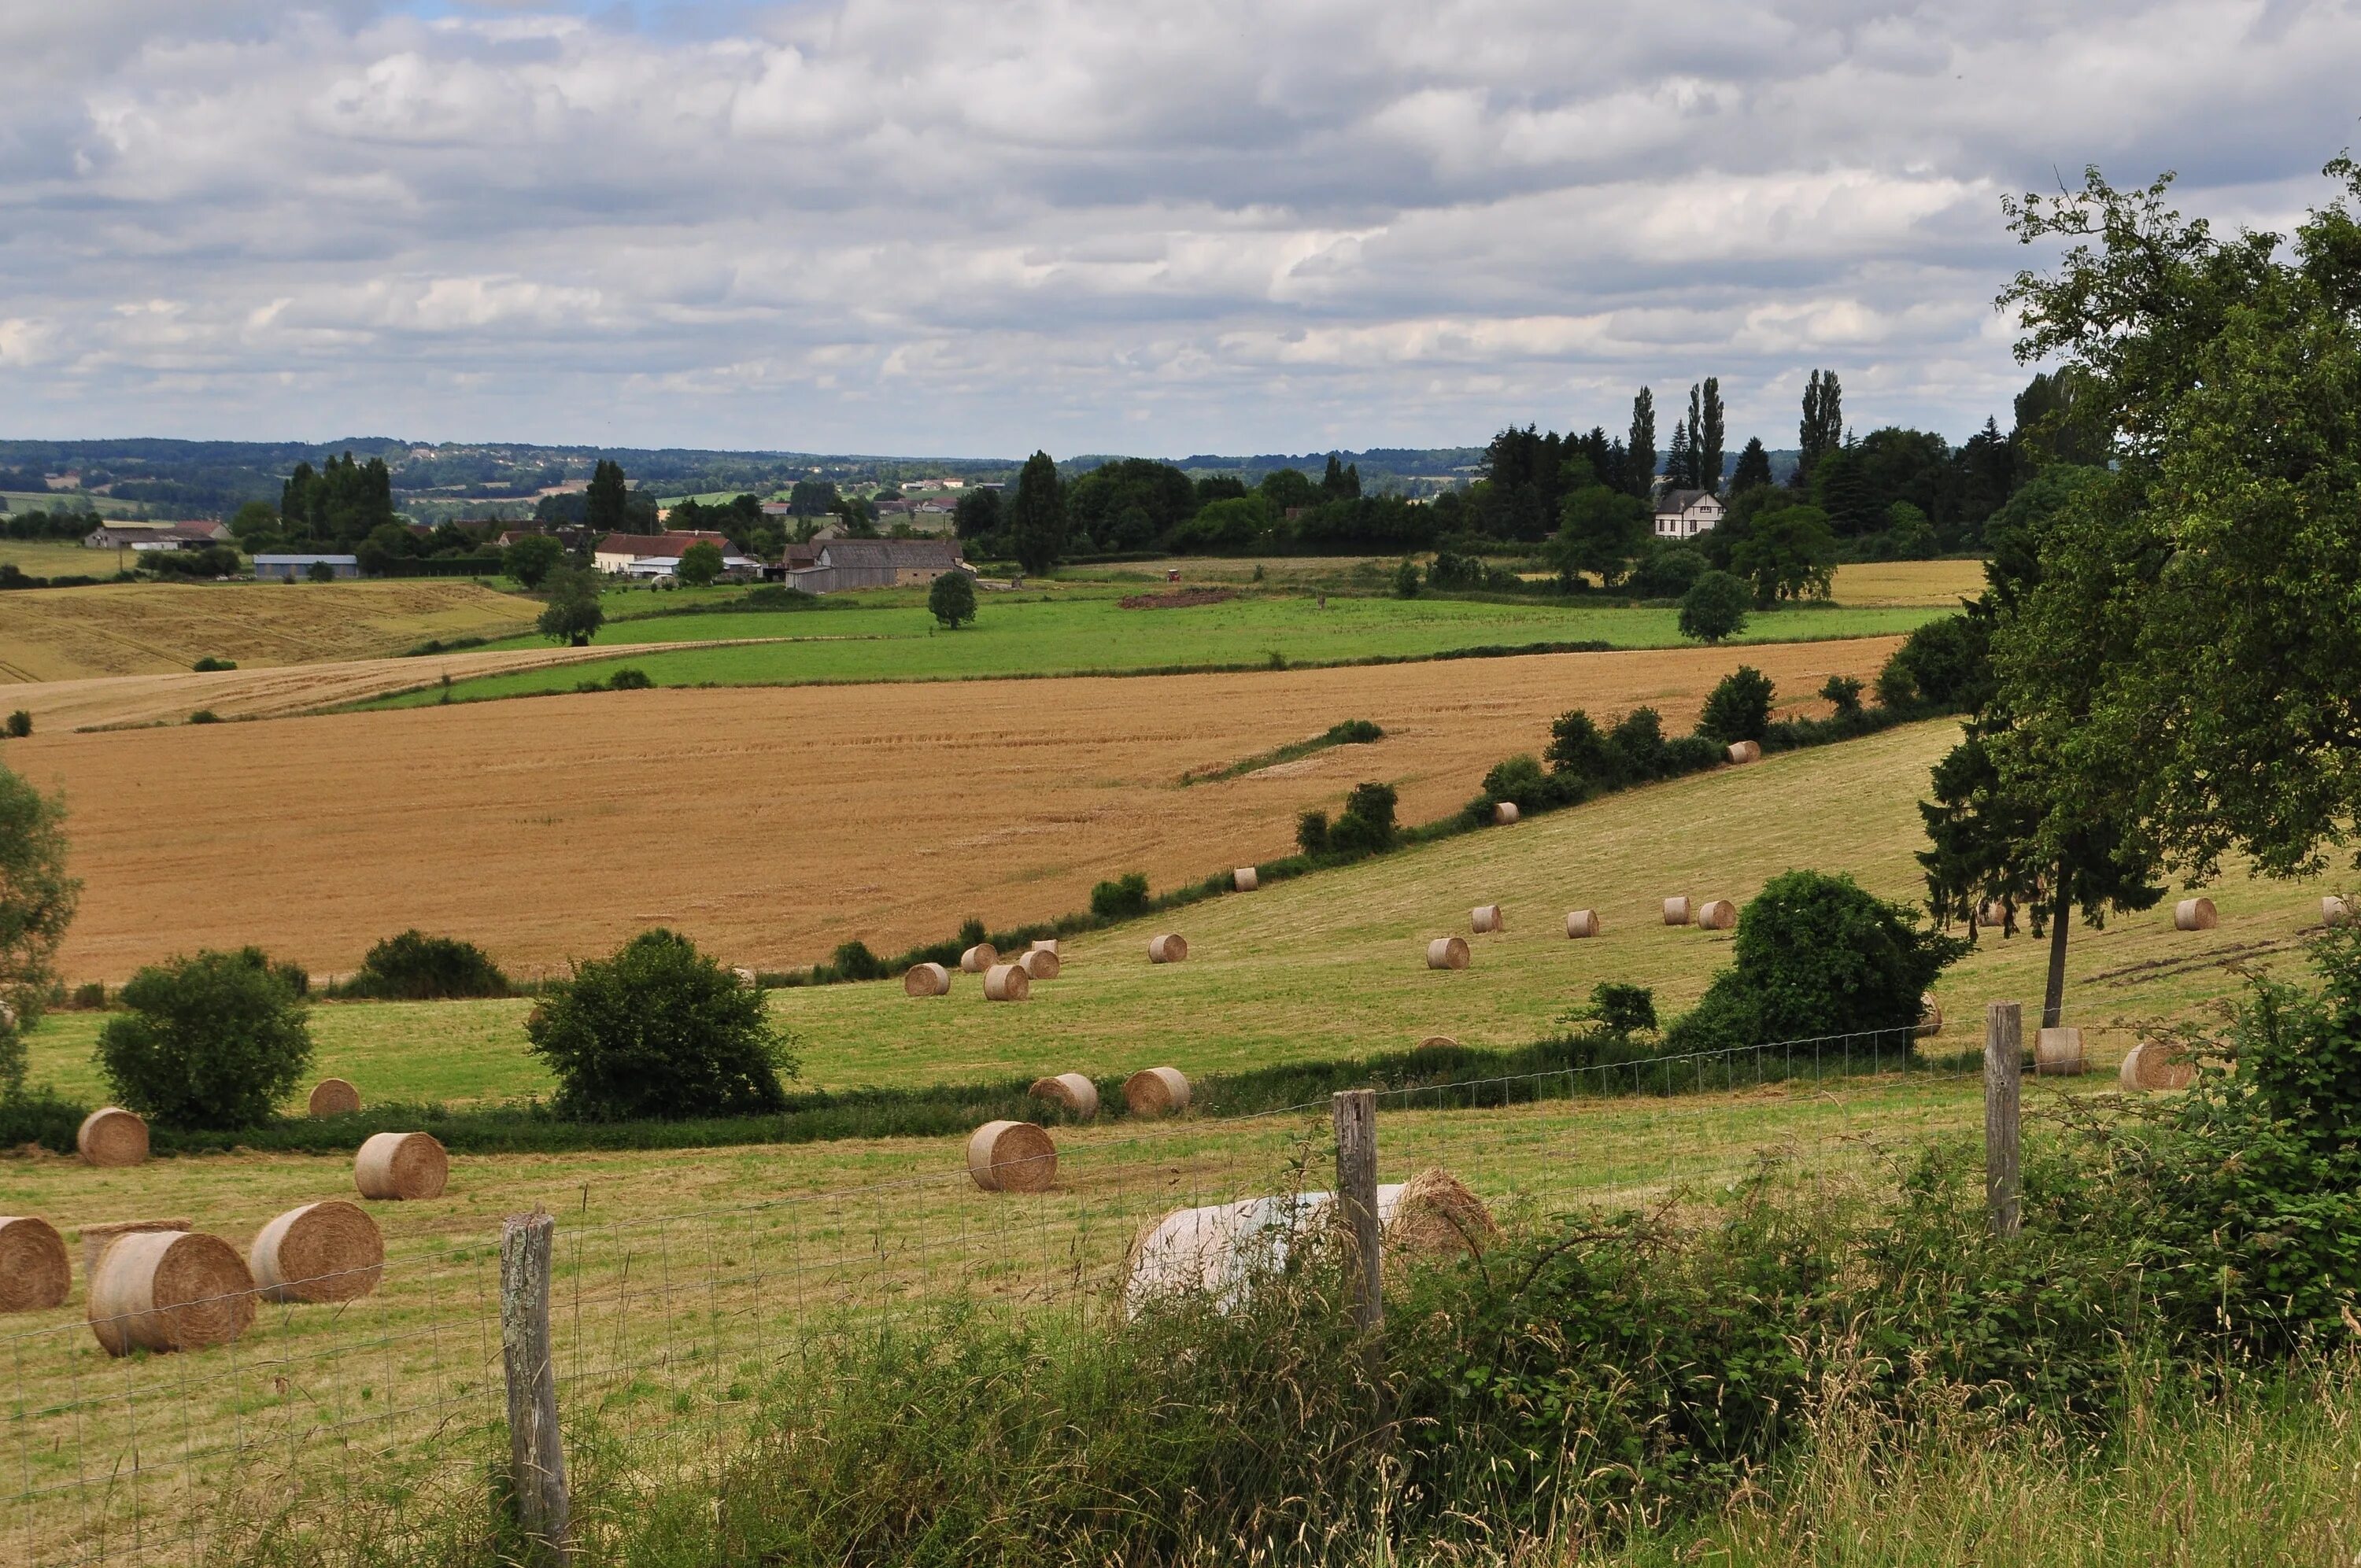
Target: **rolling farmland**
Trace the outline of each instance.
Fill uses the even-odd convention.
[[[885,951],[947,935],[972,913],[1000,924],[1073,910],[1104,876],[1137,869],[1160,886],[1287,850],[1298,811],[1334,805],[1361,778],[1397,784],[1405,821],[1455,809],[1501,755],[1541,749],[1553,717],[1576,705],[1604,714],[1653,703],[1672,730],[1686,729],[1711,685],[1743,659],[1763,667],[1804,711],[1829,673],[1872,676],[1894,642],[1859,640],[1780,647],[1551,656],[1217,676],[609,694],[273,721],[76,734],[43,730],[9,747],[10,766],[68,796],[75,869],[88,885],[61,960],[68,975],[115,980],[170,951],[257,942],[320,971],[349,969],[370,942],[411,925],[472,937],[525,972],[600,950],[646,925],[674,925],[737,962],[774,968],[815,960],[851,936]],[[1389,732],[1376,747],[1342,747],[1217,784],[1179,787],[1179,777],[1308,738],[1345,718],[1372,718]]]

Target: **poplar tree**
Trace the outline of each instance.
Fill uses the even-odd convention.
[[[1719,493],[1722,485],[1726,434],[1724,406],[1719,389],[1718,378],[1708,377],[1702,384],[1702,408],[1692,419],[1692,437],[1698,487]]]
[[[1799,425],[1800,459],[1795,481],[1799,488],[1807,483],[1818,458],[1842,445],[1843,423],[1840,384],[1835,371],[1812,370],[1802,397],[1802,416]]]
[[[1625,444],[1626,476],[1631,491],[1644,500],[1651,499],[1658,455],[1656,444],[1654,409],[1652,389],[1643,386],[1635,397],[1628,438]]]

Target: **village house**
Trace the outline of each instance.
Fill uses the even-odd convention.
[[[82,540],[85,549],[129,549],[143,551],[200,549],[214,543],[228,543],[232,537],[226,525],[218,521],[198,521],[175,522],[111,522],[101,525]]]
[[[1716,529],[1725,512],[1724,505],[1713,491],[1702,489],[1676,489],[1664,492],[1655,502],[1653,533],[1660,539],[1687,540]]]

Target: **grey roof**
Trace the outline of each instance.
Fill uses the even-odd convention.
[[[253,557],[255,565],[308,565],[323,563],[333,565],[357,565],[357,558],[356,554],[262,554]]]
[[[1670,513],[1685,511],[1700,500],[1711,497],[1714,492],[1700,488],[1686,488],[1667,491],[1657,500],[1654,510],[1659,513]]]
[[[820,552],[829,566],[850,569],[950,570],[960,563],[958,544],[949,540],[866,540],[835,539],[826,542]]]

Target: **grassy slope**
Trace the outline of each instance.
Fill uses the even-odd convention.
[[[1631,648],[1682,646],[1675,610],[1338,598],[1323,609],[1305,597],[1257,596],[1182,610],[1124,610],[1109,594],[1011,600],[986,594],[975,625],[945,634],[910,595],[890,607],[789,613],[710,614],[619,621],[601,630],[599,641],[621,646],[719,638],[794,638],[756,646],[641,653],[554,672],[522,673],[464,682],[456,690],[462,700],[567,689],[628,663],[661,685],[766,685],[1077,674],[1179,666],[1252,666],[1277,655],[1292,664],[1331,663],[1375,656],[1418,656],[1473,646],[1594,641]],[[1941,611],[1931,606],[1789,609],[1756,615],[1740,641],[1773,642],[1906,632]],[[373,706],[407,706],[439,701],[442,693],[421,691]]]
[[[1917,800],[1928,767],[1956,732],[1938,722],[1616,796],[1576,809],[1209,904],[1070,942],[1068,972],[1021,1006],[984,1004],[974,977],[960,976],[947,999],[911,1001],[894,981],[774,992],[773,1011],[800,1038],[807,1081],[822,1086],[910,1085],[1077,1069],[1107,1074],[1160,1062],[1201,1071],[1399,1048],[1433,1032],[1475,1045],[1511,1045],[1533,1038],[1604,979],[1651,984],[1668,1014],[1689,1004],[1729,955],[1729,936],[1661,925],[1659,901],[1668,894],[1747,898],[1770,876],[1796,866],[1852,872],[1875,892],[1902,900],[1916,894]],[[2164,909],[2072,936],[2069,1010],[2108,1061],[2130,1042],[2126,1025],[2145,1016],[2185,1015],[2237,989],[2228,963],[2257,959],[2291,968],[2298,932],[2316,920],[2318,889],[2233,879],[2213,891],[2223,917],[2217,932],[2176,934]],[[546,1079],[523,1050],[522,1001],[438,1004],[334,1004],[316,1010],[321,1070],[353,1078],[375,1099],[496,1099],[545,1089]],[[1971,1043],[1987,1000],[2038,1000],[2046,948],[2023,936],[1985,941],[1938,989],[1957,1040]],[[82,1095],[98,1087],[88,1059],[98,1020],[86,1014],[53,1016],[33,1039],[33,1078]],[[1509,933],[1473,939],[1475,966],[1458,974],[1426,971],[1419,958],[1428,937],[1466,931],[1468,907],[1495,900],[1507,906]],[[1193,950],[1183,966],[1149,966],[1146,938],[1166,927],[1184,932]],[[1564,910],[1584,905],[1602,911],[1606,935],[1579,944],[1562,938]]]
[[[117,552],[85,550],[78,543],[60,541],[32,541],[0,539],[0,564],[11,565],[34,576],[86,576],[108,577],[118,572]]]

